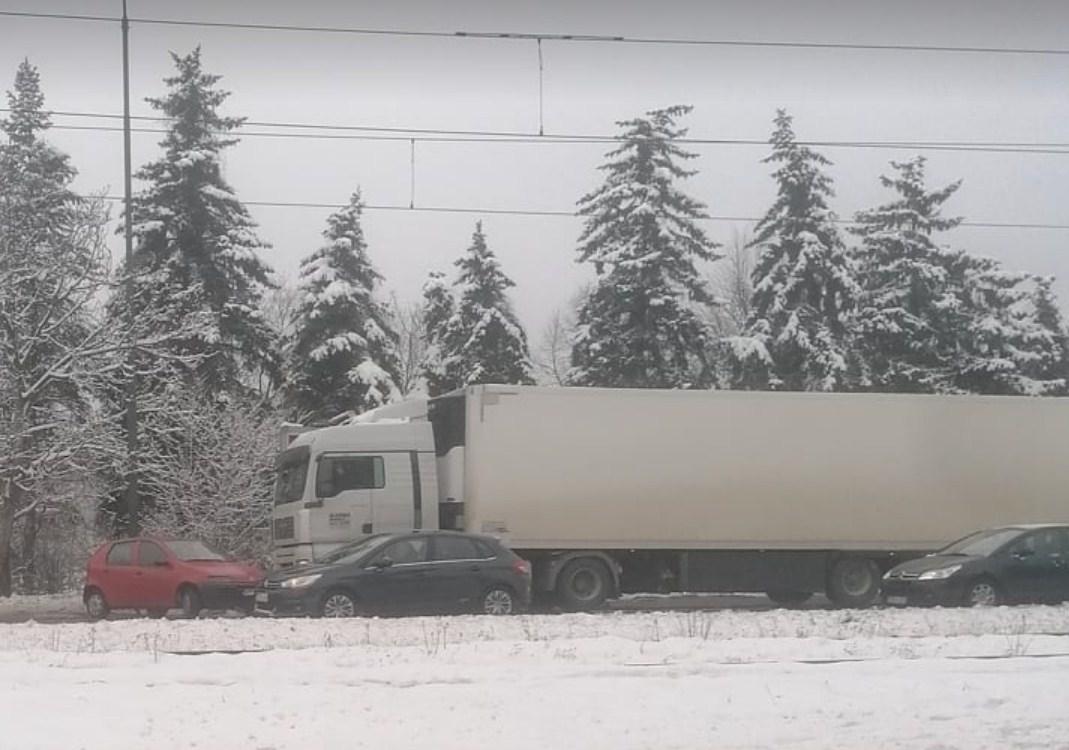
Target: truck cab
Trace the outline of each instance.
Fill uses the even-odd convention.
[[[276,459],[276,480],[272,521],[274,566],[284,568],[318,559],[340,545],[374,533],[438,528],[438,484],[432,427],[427,421],[360,421],[297,433],[284,433],[285,447]]]

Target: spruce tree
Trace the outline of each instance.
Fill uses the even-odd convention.
[[[280,374],[276,340],[262,313],[263,292],[273,286],[271,270],[257,253],[268,246],[255,235],[255,224],[224,178],[221,161],[222,151],[238,142],[227,134],[241,124],[243,119],[223,116],[217,111],[230,94],[216,86],[221,77],[203,72],[199,47],[187,56],[172,55],[178,73],[166,79],[167,95],[147,101],[169,119],[168,131],[162,143],[163,157],[144,166],[136,175],[148,186],[135,197],[132,212],[135,252],[133,264],[134,288],[133,306],[141,323],[165,333],[188,332],[173,339],[173,354],[198,358],[195,372],[199,383],[213,393],[245,391],[250,378],[265,372],[274,379]],[[125,301],[112,308],[121,312]]]
[[[458,307],[446,325],[440,344],[441,348],[444,382],[453,387],[485,383],[510,384],[534,384],[526,335],[514,312],[505,291],[515,283],[502,272],[497,258],[487,245],[481,222],[477,222],[470,247],[455,264],[460,270],[455,286]]]
[[[895,199],[874,209],[857,213],[855,234],[862,239],[857,254],[858,276],[862,290],[855,320],[858,348],[862,362],[860,386],[870,390],[900,392],[934,392],[946,390],[957,352],[956,340],[968,320],[958,302],[968,260],[961,252],[938,246],[933,235],[957,226],[962,219],[942,216],[942,205],[960,188],[960,180],[932,191],[925,184],[925,157],[903,162],[890,162],[897,174],[880,178],[883,185],[898,194]],[[956,290],[954,280],[960,280]]]
[[[849,357],[845,319],[856,298],[856,282],[828,201],[834,196],[831,179],[822,170],[832,162],[796,141],[791,118],[784,110],[778,110],[771,142],[772,152],[763,162],[778,165],[772,176],[777,182],[777,199],[756,227],[751,246],[760,249],[753,273],[754,290],[751,313],[744,336],[729,340],[734,362],[734,383],[735,387],[830,391],[845,388],[848,379]]]
[[[1050,361],[1038,361],[1031,364],[1027,370],[1028,375],[1038,380],[1061,381],[1060,385],[1052,389],[1054,395],[1069,395],[1069,332],[1061,309],[1053,289],[1054,277],[1048,276],[1034,279],[1035,287],[1031,301],[1036,323],[1051,336],[1053,347],[1053,355]]]
[[[695,262],[716,260],[715,244],[696,223],[706,216],[704,205],[679,190],[676,183],[695,174],[680,164],[695,157],[673,143],[688,131],[675,123],[692,108],[677,106],[648,112],[645,117],[619,122],[621,145],[607,154],[608,161],[599,168],[608,174],[602,186],[579,200],[579,213],[587,218],[578,249],[578,261],[591,264],[598,279],[579,307],[569,380],[578,385],[616,387],[668,388],[702,387],[710,383],[711,371],[707,360],[708,336],[697,307],[714,304],[712,295],[695,267]]]
[[[925,159],[921,156],[909,161],[891,163],[897,174],[880,178],[883,185],[898,193],[893,201],[857,214],[857,234],[863,240],[856,256],[862,290],[855,320],[862,375],[859,385],[877,391],[928,393],[1039,394],[1055,392],[1062,382],[1055,369],[1059,355],[1058,334],[1041,323],[1029,275],[1005,271],[997,261],[935,244],[932,234],[956,227],[962,219],[942,216],[942,205],[960,188],[960,180],[933,191],[925,183]]]
[[[422,316],[426,346],[421,367],[421,376],[428,394],[433,397],[459,387],[461,383],[449,381],[445,370],[446,344],[446,333],[449,322],[454,313],[455,303],[453,295],[442,272],[432,271],[422,289],[423,299]]]
[[[288,404],[295,417],[302,420],[322,421],[347,411],[366,411],[397,399],[400,395],[396,384],[400,364],[396,347],[398,338],[392,327],[386,307],[374,297],[382,278],[370,262],[361,223],[362,203],[360,192],[351,195],[348,205],[328,218],[328,228],[322,233],[326,244],[301,262],[296,332],[289,348],[289,380],[287,387]]]
[[[965,325],[960,328],[953,364],[951,391],[1000,395],[1048,395],[1058,393],[1066,383],[1056,371],[1062,351],[1058,335],[1040,323],[1033,302],[1032,278],[1029,274],[1005,271],[994,259],[963,254],[962,275],[954,280],[959,289],[959,310],[965,315]]]

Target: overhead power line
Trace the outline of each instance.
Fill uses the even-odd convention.
[[[614,135],[547,133],[543,135],[516,131],[468,130],[304,123],[248,120],[246,125],[287,130],[312,130],[318,132],[275,132],[242,130],[234,134],[246,137],[372,141],[467,143],[572,144],[620,144],[620,139]],[[1069,142],[936,141],[850,140],[798,140],[799,145],[814,147],[889,150],[914,150],[1069,155]],[[759,138],[709,138],[685,137],[672,140],[676,143],[693,146],[768,146],[768,140]],[[55,110],[48,113],[54,116],[99,119],[122,119],[120,114]],[[62,123],[51,125],[55,130],[121,132],[122,128],[99,125],[75,125]],[[131,119],[143,122],[168,122],[166,117],[136,116]],[[160,134],[167,133],[165,129],[137,127],[132,132]],[[11,111],[0,107],[0,112]]]
[[[1069,56],[1069,48],[1029,47],[1009,47],[875,43],[822,42],[728,39],[702,39],[561,33],[447,31],[331,26],[228,22],[155,18],[130,18],[130,23],[151,25],[269,31],[360,35],[369,36],[485,40],[556,41],[570,43],[597,43],[643,45],[767,48],[896,52],[923,52],[965,54]],[[118,17],[91,15],[8,11],[0,11],[0,16],[52,20],[119,23]]]
[[[375,204],[364,204],[364,210],[384,211],[521,216],[542,217],[583,218],[577,212],[560,210],[483,208],[448,206],[426,206]],[[974,228],[996,229],[1069,230],[1068,224],[972,221],[963,221],[958,226]],[[242,204],[249,206],[285,208],[324,209],[335,210],[345,208],[349,204],[318,202],[241,200]],[[746,216],[708,215],[703,220],[721,222],[759,222],[762,217]],[[833,222],[842,225],[855,225],[856,222],[844,219],[838,219]],[[108,195],[101,198],[110,201],[122,201],[121,197]]]

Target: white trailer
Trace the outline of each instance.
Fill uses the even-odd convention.
[[[441,526],[497,535],[533,563],[536,590],[555,593],[571,608],[589,608],[622,591],[763,591],[780,601],[799,601],[818,591],[843,604],[866,604],[876,596],[882,571],[903,559],[931,551],[973,530],[1012,523],[1069,521],[1069,399],[1006,397],[585,389],[486,385],[375,410],[349,424],[301,433],[281,455],[274,523],[277,564],[314,559],[335,545],[367,533]]]

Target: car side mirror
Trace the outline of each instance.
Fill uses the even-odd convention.
[[[371,566],[373,568],[380,571],[390,567],[394,564],[392,559],[387,558],[377,560],[372,563]]]
[[[1035,554],[1034,550],[1026,548],[1022,548],[1017,550],[1016,550],[1011,553],[1013,558],[1018,560],[1022,560],[1030,558],[1034,556]]]

